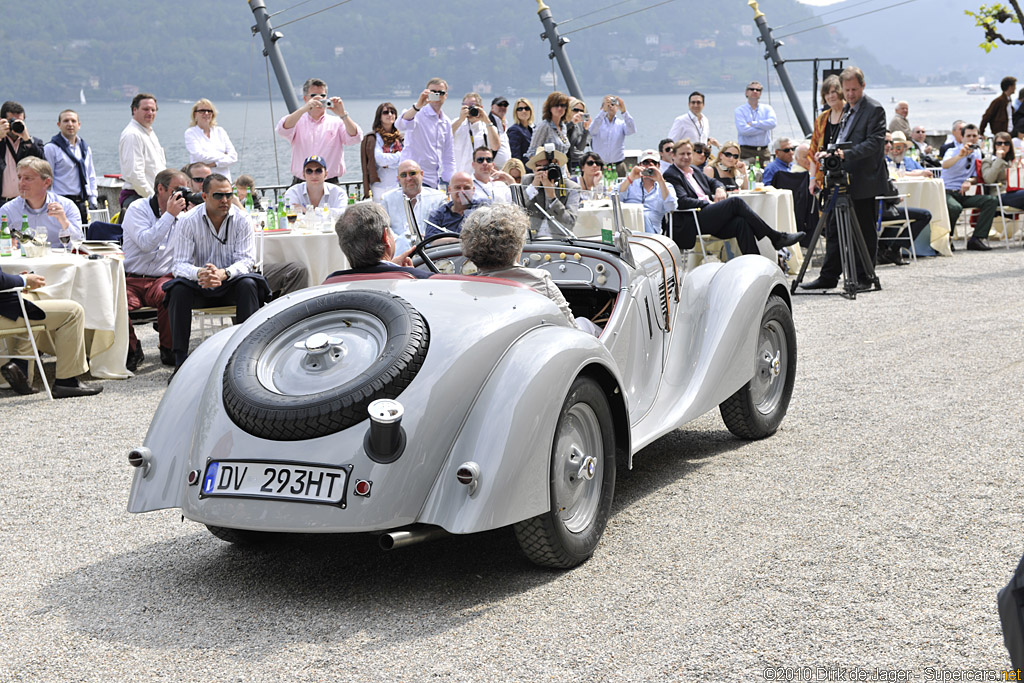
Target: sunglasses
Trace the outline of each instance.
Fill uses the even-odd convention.
[[[383,109],[381,113],[382,115],[387,114],[397,115],[397,111],[392,109]]]
[[[584,110],[580,108],[574,108],[572,111],[575,113],[584,113]]]
[[[474,159],[477,164],[493,163],[493,158],[489,157],[478,157]]]
[[[201,183],[205,180],[205,176],[203,177],[191,177],[192,182],[197,183]]]
[[[561,104],[554,104],[550,107],[553,108],[565,108],[569,105],[563,103]]]
[[[509,106],[507,102],[505,103],[498,103],[494,106],[496,106],[500,108],[504,108]]]
[[[316,98],[320,99],[327,98],[327,94],[325,93],[314,93],[309,95],[312,98]]]
[[[640,163],[643,166],[653,166],[658,165],[658,161],[649,159],[648,159]]]
[[[213,114],[213,110],[209,109],[197,109],[196,108],[195,113],[200,114]]]
[[[722,156],[733,159],[738,159],[740,155],[735,153],[727,152],[721,152],[721,156]]]
[[[585,162],[586,167],[587,166],[595,166],[602,167],[602,168],[606,165],[602,162],[600,162],[593,160],[595,159],[590,159]]]
[[[416,177],[421,173],[418,171],[409,171],[405,172],[398,173],[398,178],[409,178]]]
[[[747,90],[749,91],[758,92],[762,92],[762,88],[748,88]]]
[[[993,144],[996,146],[1010,146],[1011,144],[1010,142],[1004,141],[997,141]]]
[[[210,194],[214,200],[219,201],[229,200],[233,198],[233,192],[214,192]]]
[[[429,91],[437,95],[444,96],[448,93],[444,90],[433,90]]]
[[[703,105],[704,103],[703,101],[699,100],[694,100],[689,102],[690,106],[699,104]]]
[[[780,148],[779,151],[786,153],[794,152],[796,148],[794,147],[788,147],[786,148]],[[886,142],[890,142],[892,141],[888,141]]]
[[[516,112],[523,111],[531,111],[531,108],[527,106],[520,106],[516,108]]]
[[[305,168],[304,171],[305,174],[318,175],[324,173],[324,168],[320,167],[315,167],[311,168]]]

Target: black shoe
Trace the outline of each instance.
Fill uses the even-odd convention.
[[[820,277],[810,282],[799,284],[799,289],[810,290],[816,290],[831,289],[837,286],[837,281],[825,280]]]
[[[981,238],[973,237],[968,240],[967,245],[967,250],[982,251],[988,251],[993,249],[988,245],[987,245]]]
[[[895,249],[885,249],[878,252],[877,257],[877,263],[880,265],[890,264],[900,266],[907,265],[907,263],[902,257],[901,253]]]
[[[14,391],[19,394],[26,395],[37,393],[38,390],[34,389],[29,383],[25,374],[17,364],[11,361],[0,367],[0,373]]]
[[[88,385],[80,383],[76,386],[70,387],[69,386],[55,385],[51,388],[51,392],[54,398],[61,398],[76,397],[96,395],[102,391],[104,387],[97,385]]]
[[[873,290],[873,283],[869,282],[862,282],[858,281],[854,288],[855,292],[865,292]]]
[[[172,350],[161,346],[159,349],[160,359],[162,364],[166,366],[175,366],[175,358],[174,354]]]
[[[799,242],[807,235],[802,230],[794,233],[779,233],[779,235],[773,242],[773,247],[776,249],[791,246]]]
[[[131,372],[136,372],[138,365],[145,359],[145,355],[140,343],[134,351],[129,349],[126,361],[126,368]]]

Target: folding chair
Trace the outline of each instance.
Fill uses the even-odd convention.
[[[1001,186],[998,184],[984,184],[985,191],[996,196],[999,203],[999,215],[1002,221],[1002,229],[1004,245],[1008,250],[1010,247],[1010,242],[1009,231],[1006,225],[1007,219],[1015,221],[1017,216],[1024,213],[1024,210],[1009,206],[1003,205]]]
[[[35,338],[35,332],[45,332],[50,339],[52,347],[54,341],[42,321],[34,322],[29,319],[20,287],[0,291],[0,293],[16,293],[21,313],[21,318],[25,324],[24,329],[12,329],[0,330],[0,338],[7,337],[19,337],[26,334],[30,341],[33,353],[31,356],[21,355],[16,355],[12,352],[2,353],[4,349],[0,349],[0,358],[27,360],[34,360],[49,399],[54,400],[45,374],[42,361]]]
[[[878,242],[899,240],[905,231],[910,244],[911,261],[916,262],[917,258],[907,202],[908,194],[899,194],[891,196],[876,196],[875,199],[878,203],[878,207],[876,229],[878,233]],[[883,216],[884,200],[899,200],[903,211],[903,218],[897,218],[885,220]],[[903,226],[894,237],[882,237],[885,227]]]

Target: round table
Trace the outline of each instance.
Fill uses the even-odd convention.
[[[907,206],[929,210],[932,216],[930,227],[930,246],[939,254],[946,256],[952,256],[949,241],[950,227],[944,182],[939,178],[905,177],[897,180],[895,184],[901,194],[907,194]]]
[[[337,235],[333,230],[329,233],[317,232],[298,232],[262,234],[262,245],[263,262],[269,263],[298,262],[308,267],[311,285],[320,285],[332,272],[349,268],[347,260],[340,248]]]

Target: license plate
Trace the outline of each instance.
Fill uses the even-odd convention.
[[[347,482],[351,467],[335,467],[268,461],[253,461],[231,460],[227,461],[212,461],[207,464],[201,486],[200,497],[235,497],[268,499],[327,504],[346,508],[346,496]]]

